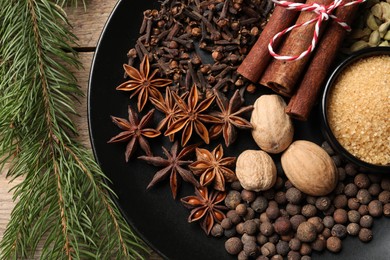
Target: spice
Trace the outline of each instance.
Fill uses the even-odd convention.
[[[218,145],[211,153],[206,149],[200,148],[196,148],[196,154],[197,160],[188,166],[191,170],[196,176],[200,176],[200,184],[203,186],[207,186],[213,183],[213,187],[215,190],[224,191],[225,189],[225,181],[232,182],[236,180],[237,178],[235,174],[229,167],[233,166],[235,162],[235,157],[223,157],[223,150],[222,145]]]
[[[290,100],[286,109],[286,113],[292,117],[301,120],[306,121],[308,118],[312,109],[316,103],[324,82],[335,59],[339,49],[342,44],[346,34],[346,30],[339,25],[336,21],[331,20],[318,45],[312,59],[309,63],[301,81],[295,93]],[[335,11],[335,16],[339,19],[348,24],[351,24],[354,19],[356,11],[359,7],[357,5],[339,7]],[[347,2],[352,2],[352,0],[348,0]]]
[[[214,111],[209,114],[219,119],[219,122],[213,125],[210,130],[210,138],[213,139],[217,137],[222,134],[225,141],[226,146],[228,147],[236,140],[237,136],[237,132],[236,128],[243,129],[252,129],[251,123],[245,119],[241,117],[241,115],[250,111],[253,109],[253,105],[241,107],[244,101],[240,94],[237,89],[229,101],[226,97],[220,95],[216,95],[216,102],[221,112]]]
[[[329,123],[332,131],[336,138],[345,149],[358,158],[368,163],[380,165],[385,165],[390,163],[390,147],[389,143],[390,133],[390,123],[389,119],[390,109],[390,90],[389,86],[390,78],[390,55],[381,55],[361,59],[355,62],[344,70],[338,77],[330,93],[327,110]]]
[[[162,147],[164,155],[167,157],[165,159],[161,157],[145,156],[141,156],[137,158],[143,160],[152,165],[157,166],[164,167],[164,168],[155,173],[154,177],[148,185],[146,189],[149,189],[169,176],[170,184],[171,189],[173,198],[175,199],[177,194],[177,189],[179,185],[178,176],[179,174],[184,181],[189,182],[195,186],[199,185],[198,181],[194,177],[190,171],[184,168],[184,167],[192,162],[184,159],[187,157],[194,151],[195,147],[194,145],[185,147],[179,153],[178,148],[178,142],[176,141],[172,146],[169,152],[165,147]]]
[[[202,139],[207,145],[210,141],[208,131],[203,123],[216,123],[218,122],[216,118],[210,115],[204,114],[204,111],[208,109],[212,103],[215,97],[208,98],[202,101],[198,104],[199,99],[199,95],[198,91],[197,86],[193,85],[187,99],[187,103],[183,100],[183,96],[181,97],[173,92],[173,96],[180,110],[177,120],[171,124],[164,134],[167,136],[171,135],[183,129],[182,137],[181,142],[182,146],[186,145],[190,138],[194,130]]]
[[[188,196],[181,199],[181,201],[185,207],[186,207],[192,210],[188,218],[189,223],[203,219],[200,225],[207,235],[209,234],[215,222],[219,223],[227,216],[221,211],[226,209],[226,207],[222,205],[217,205],[225,199],[227,193],[217,191],[213,191],[209,192],[207,187],[200,187],[195,189],[195,196]]]
[[[277,6],[274,10],[267,24],[254,45],[251,50],[238,68],[238,72],[246,78],[253,82],[257,82],[266,68],[271,58],[267,46],[274,35],[280,31],[288,27],[295,22],[298,12],[291,11],[281,6]],[[278,41],[273,45],[276,47],[281,43]],[[293,1],[296,2],[304,2],[302,1]]]
[[[124,142],[128,142],[125,153],[125,159],[128,163],[129,158],[133,155],[136,149],[138,143],[143,151],[149,156],[151,156],[152,152],[148,143],[145,137],[149,138],[153,138],[159,136],[160,132],[154,129],[150,128],[145,128],[151,120],[155,109],[150,110],[140,121],[136,112],[128,105],[128,120],[117,117],[111,116],[112,122],[117,126],[124,131],[113,137],[107,143]]]
[[[162,99],[162,95],[157,88],[161,88],[167,86],[173,82],[169,79],[159,78],[154,78],[158,71],[156,68],[150,75],[150,66],[148,56],[145,56],[141,63],[139,70],[136,69],[132,66],[125,64],[123,66],[126,73],[131,79],[123,83],[116,88],[117,90],[126,91],[134,91],[130,97],[131,98],[138,94],[138,101],[137,103],[138,111],[142,111],[149,97],[152,97],[156,99]]]

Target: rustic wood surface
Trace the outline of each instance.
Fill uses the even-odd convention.
[[[73,118],[78,128],[79,134],[78,138],[86,147],[90,148],[90,144],[87,121],[87,93],[88,79],[92,60],[99,37],[106,21],[117,2],[116,0],[86,0],[86,10],[81,3],[77,8],[65,8],[70,24],[73,26],[72,31],[79,39],[76,49],[79,50],[79,58],[83,65],[83,69],[74,72],[79,84],[84,92],[85,96],[79,100],[80,102],[77,108],[79,115]],[[6,177],[7,167],[0,173],[0,240],[1,240],[11,214],[13,208],[15,204],[13,200],[12,187],[19,183],[23,179],[18,179],[10,183]],[[154,260],[162,259],[156,253],[152,253],[149,259]]]

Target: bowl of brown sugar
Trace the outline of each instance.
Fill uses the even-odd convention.
[[[366,169],[370,172],[390,173],[390,47],[375,47],[362,50],[353,54],[336,67],[326,84],[322,99],[322,113],[324,125],[324,134],[333,147],[337,151],[353,163]]]

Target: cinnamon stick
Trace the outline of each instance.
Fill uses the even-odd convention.
[[[301,59],[293,61],[285,61],[273,59],[265,71],[259,83],[272,89],[276,92],[289,97],[293,94],[294,87],[302,74],[309,59],[311,55],[308,55]],[[298,27],[291,31],[282,44],[278,52],[280,55],[291,56],[298,55],[304,51],[310,46],[315,28],[315,22],[306,26]],[[311,12],[301,12],[296,22],[298,24],[306,22],[318,16],[318,14]],[[307,5],[316,3],[324,5],[330,4],[334,0],[306,0]]]
[[[242,76],[253,82],[258,82],[259,79],[269,63],[271,56],[268,51],[267,47],[270,41],[274,35],[286,28],[290,26],[295,22],[299,12],[288,10],[285,8],[280,6],[276,6],[268,22],[250,51],[237,70]],[[280,41],[279,40],[274,43],[275,48],[279,45]],[[292,2],[300,3],[304,0],[293,0]]]
[[[286,109],[287,114],[294,118],[305,121],[308,117],[312,108],[315,104],[320,91],[322,88],[328,74],[329,70],[344,39],[347,32],[335,21],[331,21],[321,40],[305,74],[296,92],[291,99]],[[348,24],[352,23],[359,5],[348,6],[340,7],[335,11],[335,15],[340,19]]]

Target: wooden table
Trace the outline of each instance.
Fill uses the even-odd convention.
[[[94,0],[92,1],[86,0],[87,6],[86,11],[81,3],[80,5],[76,8],[65,8],[70,24],[73,26],[72,31],[79,38],[77,49],[79,52],[79,59],[83,65],[83,69],[77,71],[73,71],[85,95],[81,100],[77,110],[80,116],[72,117],[77,126],[80,134],[78,138],[86,147],[90,148],[90,144],[87,121],[87,93],[88,79],[92,60],[99,37],[106,21],[118,0]],[[5,177],[7,169],[4,169],[0,176],[0,240],[1,240],[11,214],[14,204],[10,190],[16,184],[20,183],[21,179],[18,179],[11,183]],[[153,253],[149,259],[161,259],[157,254]]]

